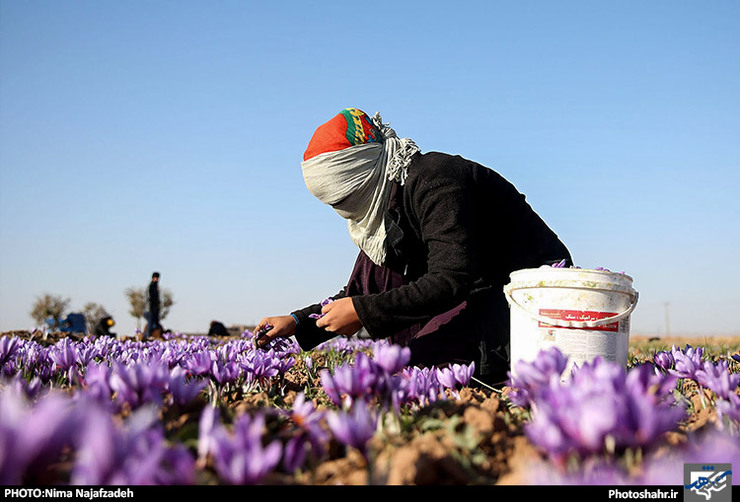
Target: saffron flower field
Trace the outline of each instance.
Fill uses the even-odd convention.
[[[290,485],[375,484],[535,484],[682,485],[684,462],[740,463],[740,343],[736,340],[679,345],[647,340],[632,345],[627,369],[599,359],[566,371],[566,357],[556,349],[542,351],[534,362],[520,363],[505,385],[494,389],[475,381],[473,365],[442,368],[410,368],[408,350],[380,341],[336,339],[306,353],[291,341],[277,340],[265,349],[255,349],[253,333],[247,330],[235,338],[176,335],[154,340],[56,337],[22,331],[0,335],[0,485],[213,485],[256,484]]]

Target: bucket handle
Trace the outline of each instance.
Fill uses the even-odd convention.
[[[511,306],[515,306],[523,311],[532,318],[546,324],[558,327],[573,328],[582,328],[597,327],[606,324],[617,322],[629,316],[633,312],[636,307],[639,295],[638,292],[634,291],[634,297],[629,306],[624,312],[608,317],[600,319],[587,321],[567,321],[555,319],[531,312],[526,309],[513,299],[512,291],[515,289],[509,284],[504,287],[505,296],[508,302]]]

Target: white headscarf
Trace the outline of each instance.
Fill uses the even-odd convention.
[[[410,138],[398,138],[394,130],[382,122],[380,114],[376,113],[371,119],[382,138],[381,142],[355,145],[338,151],[323,153],[301,163],[305,183],[311,193],[323,202],[332,206],[340,216],[347,219],[350,236],[355,243],[375,264],[382,265],[386,260],[384,214],[387,207],[392,181],[404,184],[408,173],[408,166],[414,153],[421,151]]]

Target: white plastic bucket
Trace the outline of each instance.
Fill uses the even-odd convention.
[[[510,333],[511,372],[516,373],[515,365],[519,361],[533,361],[540,351],[555,346],[569,358],[569,365],[588,363],[598,356],[626,367],[628,354],[630,316],[637,304],[638,294],[632,287],[633,279],[628,275],[599,270],[572,268],[543,267],[516,271],[510,274],[511,282],[503,288],[510,307],[511,324]]]

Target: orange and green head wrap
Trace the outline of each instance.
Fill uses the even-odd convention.
[[[304,154],[303,161],[307,160],[323,153],[338,151],[355,145],[381,142],[381,135],[365,112],[355,108],[346,108],[331,119],[317,128]]]

